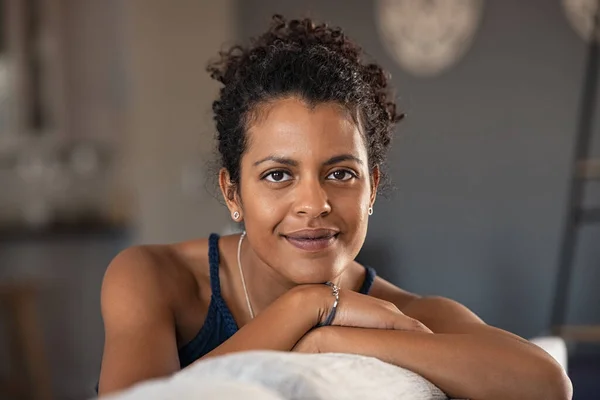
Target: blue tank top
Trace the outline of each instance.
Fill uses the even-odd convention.
[[[218,246],[219,236],[216,234],[211,234],[209,238],[209,251],[208,251],[210,274],[210,283],[212,292],[211,299],[205,321],[198,334],[189,342],[178,350],[179,357],[181,368],[185,367],[211,351],[224,342],[237,332],[238,327],[227,305],[221,295],[219,275],[219,251]],[[369,267],[365,267],[366,271],[365,278],[359,292],[368,295],[376,275],[375,269]]]

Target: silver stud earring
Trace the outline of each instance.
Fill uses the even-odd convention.
[[[237,211],[235,211],[232,215],[233,219],[237,221],[239,219],[240,215],[241,214]]]
[[[370,207],[368,209],[368,214],[370,217],[373,213],[373,209],[374,208]]]

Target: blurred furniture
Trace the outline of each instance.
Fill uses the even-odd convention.
[[[600,325],[581,325],[571,326],[566,324],[568,303],[574,266],[575,254],[580,233],[580,227],[589,224],[600,224],[600,206],[585,209],[584,202],[584,194],[586,185],[591,181],[600,180],[600,158],[594,159],[590,154],[590,146],[592,141],[594,114],[597,107],[597,95],[599,87],[600,71],[600,0],[597,0],[592,32],[589,42],[581,99],[580,108],[569,188],[570,188],[566,223],[563,237],[552,314],[551,331],[569,341],[578,342],[589,342],[600,343]]]
[[[42,333],[36,310],[36,300],[39,287],[33,283],[0,283],[0,303],[4,324],[7,328],[8,343],[10,358],[10,376],[0,382],[0,398],[10,398],[44,400],[52,399],[50,373],[46,360]]]
[[[119,34],[106,31],[105,27],[117,23],[118,7],[114,1],[100,2],[72,0],[0,0],[0,160],[0,178],[3,190],[0,196],[0,228],[8,225],[37,230],[56,224],[68,224],[95,219],[107,224],[129,222],[130,185],[125,183],[115,160],[124,149],[123,101],[124,75],[121,63]]]

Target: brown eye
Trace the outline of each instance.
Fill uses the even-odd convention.
[[[341,181],[346,181],[356,177],[356,175],[351,172],[347,170],[336,170],[329,175],[328,178],[329,179]]]
[[[291,177],[289,174],[284,171],[274,171],[269,173],[263,178],[270,182],[281,182],[289,180]],[[286,176],[288,177],[286,180]]]

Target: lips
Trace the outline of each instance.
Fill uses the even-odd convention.
[[[282,235],[287,241],[295,247],[302,250],[311,252],[324,250],[332,245],[336,240],[339,234],[339,231],[332,229],[322,229],[306,229],[297,231]]]
[[[336,230],[320,228],[321,229],[305,229],[286,234],[282,235],[287,238],[297,240],[315,240],[329,238],[335,236],[340,232]]]

